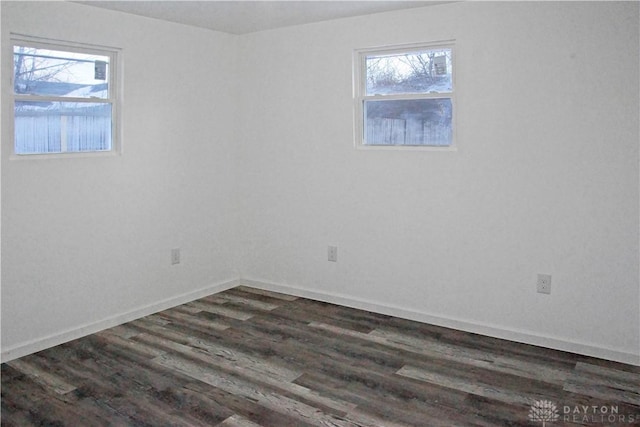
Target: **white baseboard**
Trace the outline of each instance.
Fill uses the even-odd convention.
[[[491,325],[444,317],[351,297],[342,295],[249,279],[233,279],[157,302],[95,322],[37,339],[21,343],[1,351],[0,359],[2,363],[30,354],[146,316],[154,313],[241,285],[253,287],[355,308],[435,325],[523,343],[600,358],[608,360],[640,366],[640,355],[591,345],[538,335],[525,331],[512,330]]]
[[[633,365],[640,366],[640,354],[629,353],[577,342],[569,341],[540,335],[525,331],[520,331],[487,324],[478,323],[409,310],[403,308],[346,296],[314,290],[303,289],[287,285],[282,285],[255,280],[242,278],[239,283],[247,286],[321,301],[411,320],[507,340],[569,352]]]
[[[233,279],[183,294],[150,304],[91,323],[75,328],[70,329],[41,338],[21,343],[13,346],[7,349],[2,349],[0,356],[2,363],[30,354],[88,335],[164,310],[213,294],[238,286],[241,282],[237,279]]]

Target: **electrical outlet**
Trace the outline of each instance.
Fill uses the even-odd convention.
[[[337,262],[337,246],[328,246],[328,261],[335,262]]]
[[[551,280],[552,276],[547,274],[538,274],[537,277],[537,291],[538,293],[549,294],[551,293]]]
[[[179,248],[177,248],[171,250],[171,263],[172,265],[179,264],[181,259],[181,252]]]

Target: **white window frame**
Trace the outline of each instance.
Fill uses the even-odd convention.
[[[457,151],[456,130],[455,77],[456,70],[455,57],[455,40],[406,44],[371,48],[355,49],[353,55],[353,87],[354,109],[354,131],[355,147],[360,150],[445,151]],[[365,101],[376,100],[380,101],[389,100],[434,99],[450,98],[452,106],[452,143],[447,146],[423,145],[368,145],[364,143],[365,128],[364,107]],[[451,50],[452,81],[452,89],[450,93],[423,93],[376,95],[366,95],[366,56],[400,54],[414,52],[422,50],[430,50],[444,48]]]
[[[122,53],[120,48],[45,38],[19,34],[11,33],[7,63],[11,64],[10,73],[11,78],[9,94],[7,98],[10,102],[9,115],[11,149],[9,158],[13,160],[22,159],[42,159],[65,158],[114,156],[122,153],[121,130],[121,62]],[[16,153],[15,140],[15,102],[20,100],[43,101],[76,102],[107,103],[111,104],[111,150],[97,151],[68,151],[48,153]],[[59,96],[19,95],[15,94],[14,85],[14,46],[20,46],[99,55],[109,57],[108,90],[108,98],[78,98]]]

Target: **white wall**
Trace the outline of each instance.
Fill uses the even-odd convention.
[[[239,132],[242,170],[242,277],[279,289],[505,337],[634,362],[640,361],[638,238],[638,3],[473,2],[452,4],[314,24],[249,35],[241,38],[242,109],[249,118]],[[353,148],[352,99],[352,52],[354,48],[456,39],[457,152],[358,151]],[[553,274],[552,295],[536,294],[536,273]],[[338,246],[338,263],[326,262],[329,244]]]
[[[235,40],[234,36],[63,2],[2,2],[3,66],[9,64],[9,32],[120,47],[124,64],[123,155],[116,157],[33,160],[9,160],[12,137],[7,126],[2,127],[2,357],[12,357],[64,339],[197,295],[199,291],[210,292],[238,277],[234,202],[236,196],[234,155],[235,79]],[[182,249],[182,264],[170,266],[170,248]],[[7,116],[9,103],[3,102],[3,121]],[[3,81],[3,95],[11,91],[8,82]]]
[[[2,3],[2,44],[9,31],[123,47],[125,64],[124,154],[117,158],[13,161],[6,154],[12,136],[2,127],[2,358],[90,329],[84,326],[105,324],[228,285],[239,275],[253,284],[518,340],[640,363],[638,107],[638,3],[465,2],[306,25],[236,37],[68,3]],[[357,151],[353,147],[351,62],[353,48],[456,38],[457,48],[457,132],[458,152]],[[554,275],[550,297],[534,292],[537,272]],[[169,266],[169,248],[182,247],[183,264]],[[328,244],[339,245],[338,264],[325,260]]]

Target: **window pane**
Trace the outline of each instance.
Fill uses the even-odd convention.
[[[449,47],[440,49],[428,50],[389,55],[378,55],[366,56],[366,95],[406,94],[411,93],[443,93],[452,91],[452,72],[451,51]]]
[[[14,46],[14,90],[16,94],[108,99],[109,56],[106,56],[44,49],[22,46]]]
[[[105,103],[81,102],[42,102],[16,101],[15,106],[15,154],[35,154],[50,153],[107,151],[111,149],[111,104]]]
[[[421,99],[417,100],[388,100],[364,101],[365,126],[364,145],[381,145],[448,146],[452,144],[452,104],[450,99]]]

